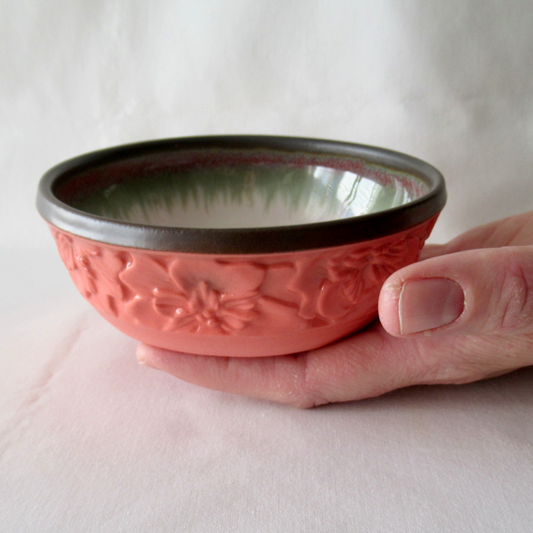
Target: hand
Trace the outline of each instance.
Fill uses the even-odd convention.
[[[290,404],[302,408],[373,397],[403,387],[419,384],[461,384],[499,375],[533,364],[533,211],[490,224],[467,232],[445,245],[424,247],[422,261],[404,268],[389,277],[380,294],[379,305],[380,322],[350,337],[325,347],[296,355],[258,358],[235,358],[188,355],[140,345],[138,351],[139,361],[145,365],[165,371],[183,380],[213,389]]]

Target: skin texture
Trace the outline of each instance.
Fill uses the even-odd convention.
[[[167,372],[180,379],[209,388],[287,404],[300,408],[309,408],[333,402],[343,402],[374,397],[402,387],[425,384],[461,384],[496,376],[533,364],[533,211],[502,220],[468,231],[445,245],[429,245],[424,248],[422,260],[395,273],[387,280],[380,294],[379,309],[380,320],[365,330],[326,347],[290,356],[251,358],[211,357],[177,353],[142,345],[138,349],[138,359],[141,364]]]

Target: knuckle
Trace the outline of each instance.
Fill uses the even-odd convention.
[[[294,388],[288,403],[292,406],[301,409],[309,409],[323,405],[329,402],[324,395],[322,391],[323,387],[322,381],[313,364],[311,354],[308,353],[301,371],[295,378]]]
[[[504,273],[498,297],[498,307],[501,311],[499,319],[500,321],[500,329],[510,331],[519,330],[530,326],[533,321],[533,269],[525,269],[521,261],[514,259],[509,261],[505,267]]]

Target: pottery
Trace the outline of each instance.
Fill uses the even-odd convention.
[[[324,140],[260,136],[218,136],[153,141],[102,150],[66,161],[47,172],[40,182],[37,201],[38,210],[50,226],[62,258],[77,288],[102,316],[124,333],[145,343],[180,352],[239,357],[289,354],[317,348],[356,331],[376,319],[380,287],[391,273],[417,260],[419,253],[445,203],[446,195],[443,177],[435,168],[413,157],[379,148]]]

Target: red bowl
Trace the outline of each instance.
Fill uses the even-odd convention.
[[[111,323],[127,335],[152,345],[183,352],[227,356],[259,356],[295,353],[319,347],[360,329],[376,318],[379,290],[389,275],[416,260],[446,200],[444,180],[438,170],[415,158],[387,150],[339,142],[280,137],[226,136],[153,141],[104,150],[64,162],[46,173],[39,186],[38,209],[49,224],[63,260],[82,295]]]

